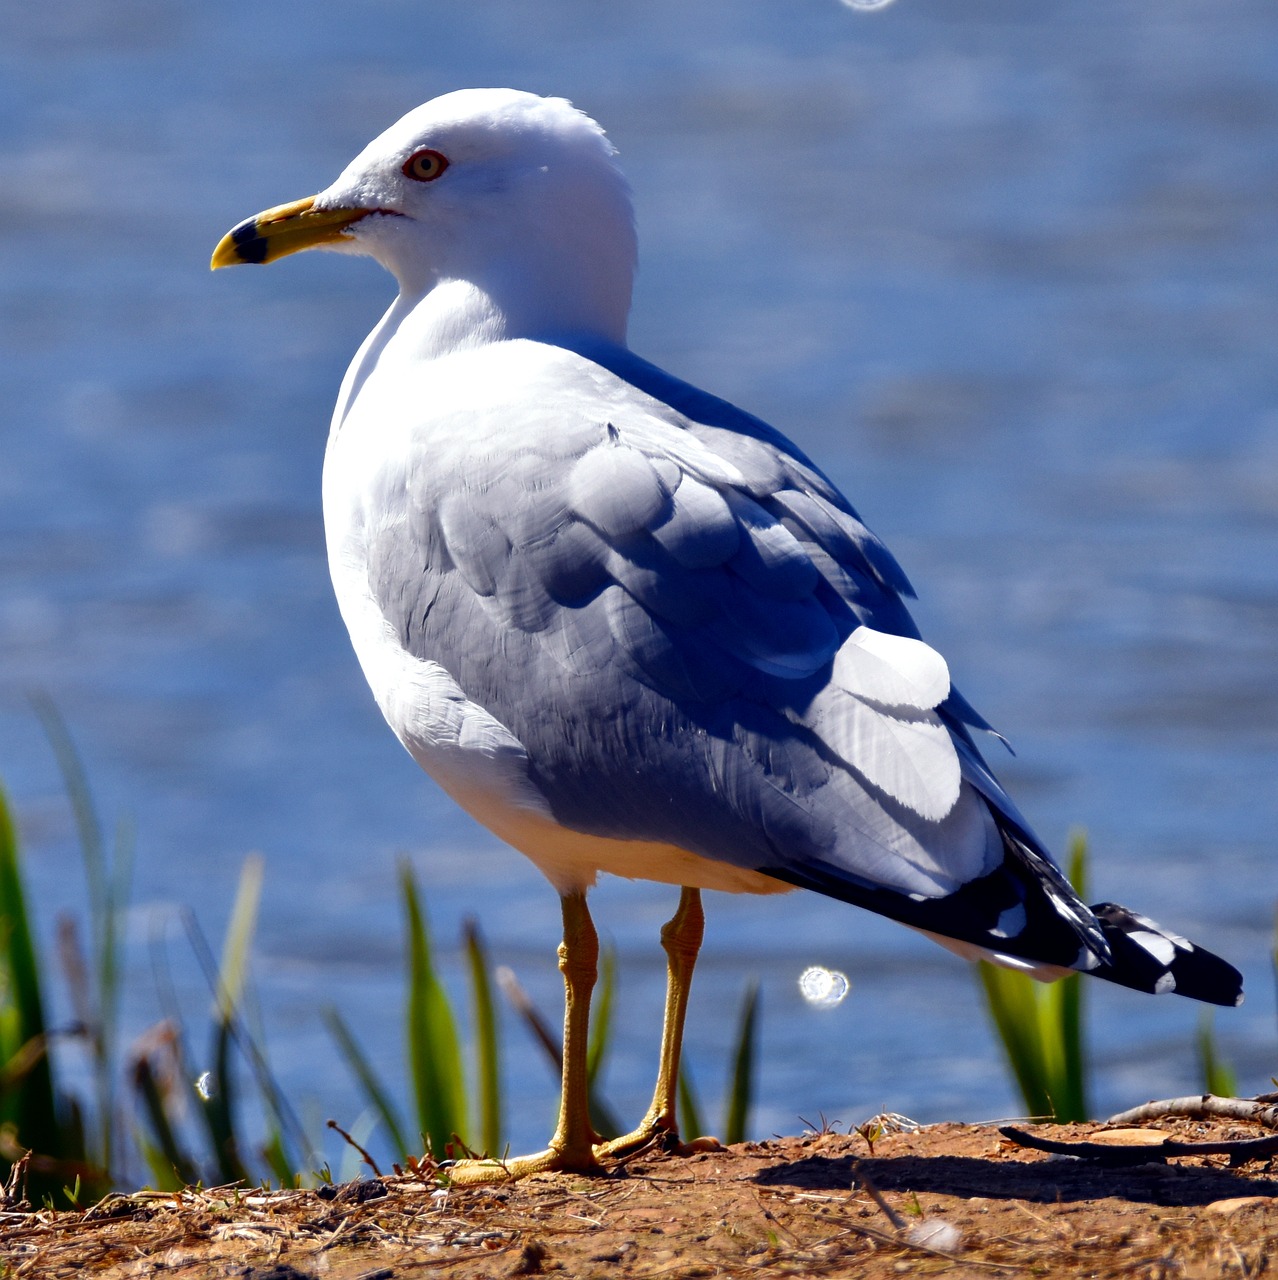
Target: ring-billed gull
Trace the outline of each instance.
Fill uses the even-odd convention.
[[[448,93],[411,112],[367,146],[327,190],[244,221],[218,244],[212,266],[265,262],[313,246],[372,256],[395,275],[401,292],[349,366],[332,420],[324,471],[324,510],[332,579],[353,644],[378,704],[403,745],[458,803],[535,862],[561,895],[566,998],[563,1090],[558,1126],[546,1152],[499,1164],[469,1161],[454,1173],[467,1180],[553,1169],[586,1170],[653,1137],[675,1142],[674,1094],[688,989],[703,930],[700,889],[773,894],[802,886],[881,913],[929,934],[950,948],[1051,978],[1075,968],[1134,988],[1232,1005],[1241,1000],[1241,976],[1222,960],[1120,906],[1082,903],[980,756],[972,732],[989,728],[952,685],[945,660],[921,640],[902,599],[913,593],[899,565],[815,464],[769,425],[641,360],[625,346],[637,245],[629,191],[601,127],[566,101],[507,89]],[[661,932],[670,967],[658,1082],[650,1111],[630,1136],[602,1145],[588,1122],[584,1050],[598,944],[585,899],[599,871],[682,886],[678,911]]]

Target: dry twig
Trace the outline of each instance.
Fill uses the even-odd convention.
[[[361,1145],[344,1129],[333,1119],[329,1119],[326,1123],[328,1128],[335,1130],[343,1139],[359,1153],[363,1161],[369,1165],[376,1177],[381,1178],[382,1174],[380,1169],[366,1149]]]
[[[1269,1129],[1278,1129],[1278,1095],[1268,1094],[1251,1099],[1225,1098],[1208,1094],[1203,1094],[1149,1102],[1111,1117],[1108,1123],[1118,1125],[1137,1125],[1168,1117],[1181,1117],[1191,1119],[1224,1119],[1257,1123]]]

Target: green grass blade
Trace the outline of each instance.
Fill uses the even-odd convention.
[[[114,1070],[105,1029],[107,1021],[103,998],[115,980],[115,912],[104,836],[84,765],[65,721],[51,697],[37,692],[30,700],[55,757],[73,813],[86,880],[92,953],[98,978],[93,1008],[81,1014],[91,1041],[99,1130],[99,1157],[103,1168],[110,1168],[114,1122]]]
[[[137,1127],[132,1134],[133,1144],[151,1175],[150,1189],[165,1191],[174,1191],[182,1189],[187,1184],[176,1175],[164,1151],[157,1145],[150,1141],[141,1129]]]
[[[1086,900],[1090,892],[1088,869],[1089,848],[1086,832],[1081,829],[1075,829],[1070,832],[1068,839],[1068,856],[1066,865],[1067,877],[1081,898]]]
[[[326,1006],[321,1012],[321,1016],[364,1094],[367,1101],[383,1124],[398,1158],[411,1153],[404,1135],[405,1131],[387,1093],[347,1025],[333,1006]]]
[[[759,1005],[759,988],[757,982],[751,982],[744,995],[738,1028],[724,1127],[724,1142],[730,1145],[745,1140],[752,1103],[757,1059],[757,1021]]]
[[[47,1054],[47,1036],[41,1035],[27,1041],[0,1065],[0,1099],[20,1086],[34,1070],[38,1068]]]
[[[1059,1122],[1086,1120],[1090,1116],[1089,1093],[1090,1066],[1085,1044],[1083,986],[1077,974],[1045,986],[1026,974],[981,961],[977,968],[988,1011],[1029,1116],[1051,1118]],[[1087,842],[1084,832],[1075,831],[1069,841],[1068,877],[1082,898],[1087,894]]]
[[[97,1108],[98,1148],[94,1158],[104,1170],[112,1166],[116,1119],[115,1090],[115,1065],[120,979],[120,957],[119,920],[129,898],[133,858],[133,840],[127,824],[120,825],[113,856],[108,857],[104,835],[85,769],[65,721],[52,700],[46,694],[36,694],[30,699],[54,754],[73,811],[86,881],[89,912],[93,982],[92,1008],[89,1016],[82,1016],[90,1038]]]
[[[87,1013],[81,1015],[91,1047],[96,1098],[97,1146],[94,1158],[101,1167],[109,1169],[113,1162],[116,1116],[115,1093],[115,1055],[120,980],[119,947],[119,918],[128,898],[132,861],[132,844],[121,835],[113,858],[109,857],[86,771],[63,717],[47,694],[35,694],[30,699],[55,756],[74,815],[87,886],[92,960],[92,1000],[80,1002]]]
[[[273,1126],[261,1151],[262,1158],[275,1179],[278,1186],[283,1189],[292,1189],[301,1186],[301,1174],[289,1156],[281,1132],[278,1127]]]
[[[985,994],[987,1008],[1002,1046],[1010,1069],[1024,1101],[1028,1117],[1052,1117],[1053,1111],[1042,1048],[1038,1035],[1039,1013],[1031,979],[1024,975],[981,960],[978,965],[979,977]]]
[[[261,892],[264,868],[262,856],[252,853],[244,861],[224,942],[218,972],[215,1016],[220,1023],[230,1024],[244,993]]]
[[[471,981],[478,1091],[478,1114],[474,1131],[478,1133],[482,1152],[492,1156],[500,1155],[502,1148],[502,1104],[500,1070],[500,1042],[488,960],[478,925],[473,919],[467,919],[463,925],[464,941]]]
[[[681,1061],[677,1087],[677,1107],[679,1132],[684,1141],[691,1141],[696,1138],[707,1134],[689,1063],[685,1054]]]
[[[96,988],[98,1023],[96,1042],[99,1105],[102,1113],[100,1117],[102,1167],[109,1169],[112,1165],[116,1119],[115,1092],[116,1057],[121,981],[121,948],[120,927],[131,893],[135,840],[131,823],[123,820],[117,827],[114,850],[105,886],[107,896],[100,908],[100,950],[97,957]]]
[[[194,1184],[198,1179],[198,1172],[193,1161],[178,1142],[169,1116],[162,1091],[157,1081],[149,1058],[142,1056],[136,1062],[133,1069],[133,1081],[142,1109],[148,1120],[155,1142],[139,1144],[160,1190],[171,1190]]]
[[[455,1021],[448,998],[434,971],[430,943],[413,872],[406,861],[400,867],[401,891],[405,912],[409,960],[407,1012],[408,1054],[419,1127],[436,1159],[442,1159],[454,1132],[465,1139],[466,1111],[465,1080]]]
[[[1060,1096],[1057,1118],[1064,1122],[1084,1122],[1092,1116],[1089,1094],[1089,1070],[1084,1031],[1083,1011],[1085,990],[1082,978],[1077,974],[1063,979],[1049,989],[1058,1006],[1057,1022],[1062,1038]]]
[[[616,987],[616,974],[617,968],[615,950],[610,946],[603,949],[600,959],[599,978],[592,1000],[587,1069],[588,1080],[592,1086],[601,1078],[601,1071],[607,1057],[612,1031],[612,1017]]]
[[[308,1152],[312,1145],[275,1079],[267,1059],[265,1039],[255,1007],[249,998],[248,975],[262,886],[264,863],[260,855],[254,854],[245,859],[225,940],[216,986],[220,1008],[224,1010],[228,1031],[250,1067],[277,1145],[286,1152],[285,1135],[290,1134],[297,1152]],[[298,1161],[288,1158],[289,1167],[295,1171],[300,1167]]]
[[[236,1105],[236,1087],[231,1071],[231,1027],[226,1023],[215,1023],[213,1031],[213,1065],[201,1078],[196,1097],[209,1137],[209,1148],[212,1153],[219,1184],[248,1180],[248,1173],[240,1157],[233,1112]]]
[[[220,1179],[227,1181],[250,1180],[236,1128],[237,1123],[235,1102],[238,1091],[232,1067],[231,1048],[237,1044],[253,1071],[269,1118],[278,1126],[288,1124],[300,1135],[303,1148],[306,1140],[272,1078],[261,1047],[243,1027],[238,1012],[245,998],[251,949],[261,891],[263,864],[260,855],[250,855],[244,862],[216,973],[208,946],[192,913],[184,914],[188,936],[214,992],[212,1061],[208,1095],[196,1094],[208,1128]]]
[[[603,1074],[611,1044],[617,977],[616,951],[609,945],[600,953],[599,978],[592,1001],[590,1031],[587,1056],[587,1072],[589,1103],[592,1124],[596,1131],[605,1140],[619,1136],[624,1131],[615,1113],[602,1095]]]
[[[1090,1060],[1087,1050],[1084,1020],[1084,982],[1079,975],[1064,978],[1048,991],[1054,991],[1058,1009],[1058,1023],[1063,1043],[1061,1057],[1063,1078],[1060,1085],[1061,1101],[1058,1116],[1063,1122],[1083,1122],[1092,1116],[1089,1096]],[[1081,898],[1086,901],[1090,893],[1088,869],[1088,844],[1085,832],[1078,828],[1070,834],[1069,845],[1068,876]]]
[[[1221,1097],[1231,1098],[1239,1096],[1236,1074],[1232,1066],[1221,1054],[1215,1036],[1213,1014],[1209,1008],[1201,1011],[1196,1038],[1196,1044],[1201,1082],[1205,1092]]]
[[[228,1021],[218,1021],[214,1029],[212,1057],[213,1061],[206,1093],[197,1094],[208,1131],[219,1184],[252,1180],[241,1159],[235,1126],[235,1084],[230,1063],[231,1027]]]
[[[601,1095],[594,1085],[589,1085],[588,1090],[588,1106],[592,1126],[601,1139],[607,1140],[618,1137],[625,1131],[618,1117],[609,1104]]]
[[[0,1061],[10,1065],[24,1052],[33,1055],[28,1046],[43,1046],[46,1030],[40,981],[40,966],[33,938],[22,879],[18,845],[5,796],[0,791]],[[55,1157],[67,1155],[65,1137],[59,1125],[51,1067],[47,1054],[40,1049],[0,1092],[0,1120],[15,1125],[19,1143],[40,1153]],[[0,1164],[7,1173],[9,1161]]]
[[[215,991],[215,1019],[211,1094],[205,1104],[220,1180],[226,1182],[251,1179],[243,1160],[236,1130],[235,1102],[237,1089],[230,1055],[236,1012],[246,984],[249,957],[260,897],[263,869],[261,856],[251,854],[243,864],[229,923],[223,944]]]
[[[34,693],[30,700],[52,749],[71,804],[89,888],[89,900],[93,915],[94,951],[101,951],[101,908],[109,899],[105,841],[85,768],[64,720],[52,699],[45,693]]]
[[[1086,1047],[1083,1012],[1084,1006],[1084,983],[1078,975],[1072,975],[1046,987],[1039,987],[1036,992],[1048,1009],[1050,1024],[1055,1028],[1056,1046],[1053,1057],[1058,1064],[1053,1096],[1057,1119],[1062,1122],[1081,1122],[1090,1118],[1089,1079],[1089,1061]],[[1089,895],[1088,848],[1086,833],[1079,828],[1069,834],[1067,869],[1068,878],[1084,902]]]

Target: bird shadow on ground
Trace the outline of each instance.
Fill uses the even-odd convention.
[[[1274,1181],[1249,1178],[1222,1167],[1154,1163],[1127,1168],[1103,1168],[1070,1158],[1027,1161],[951,1155],[915,1155],[861,1159],[815,1155],[761,1171],[755,1179],[759,1184],[813,1191],[847,1190],[859,1185],[859,1171],[879,1190],[938,1194],[963,1198],[1007,1199],[1052,1204],[1112,1198],[1159,1206],[1198,1206],[1240,1196],[1275,1196]]]

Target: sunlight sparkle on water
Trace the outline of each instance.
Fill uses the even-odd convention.
[[[808,1003],[821,1008],[832,1008],[841,1003],[847,995],[850,988],[849,980],[843,973],[818,966],[808,967],[801,975],[798,982],[801,994]]]
[[[867,11],[881,9],[886,7],[894,1],[892,0],[840,0],[845,7],[863,11]]]

